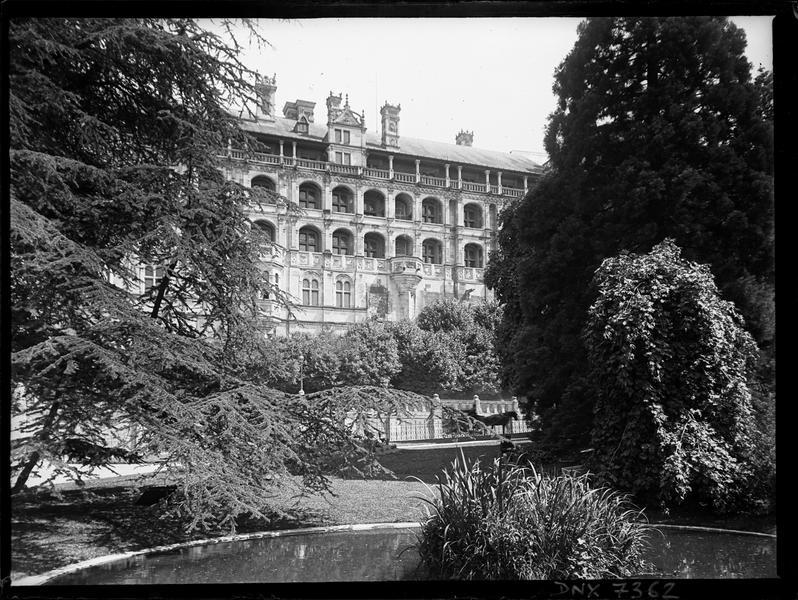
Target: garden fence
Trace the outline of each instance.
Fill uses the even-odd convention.
[[[440,399],[440,403],[432,404],[427,408],[419,409],[407,407],[399,414],[389,415],[370,413],[356,422],[352,419],[353,428],[360,433],[367,432],[390,442],[420,441],[461,438],[469,434],[450,425],[452,409],[463,411],[473,408],[473,400],[457,399]],[[480,401],[480,414],[484,416],[512,411],[514,404],[509,400]],[[519,419],[510,421],[504,431],[507,435],[530,432],[530,428],[524,414],[519,411]],[[496,434],[503,434],[502,426],[486,428]],[[469,435],[480,437],[479,432],[475,432]]]

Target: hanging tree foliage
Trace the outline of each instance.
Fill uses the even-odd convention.
[[[241,131],[228,106],[256,103],[255,74],[240,62],[235,37],[214,34],[191,20],[125,19],[13,19],[9,25],[10,174],[12,361],[15,412],[28,418],[12,449],[13,492],[21,491],[43,461],[79,480],[87,470],[67,463],[100,465],[121,459],[136,460],[144,454],[179,467],[181,499],[176,508],[189,512],[193,526],[218,521],[234,524],[238,514],[262,515],[272,481],[296,481],[280,475],[296,474],[311,489],[325,489],[328,480],[320,456],[354,456],[358,447],[341,408],[364,392],[342,389],[323,400],[288,395],[265,387],[259,365],[270,360],[271,348],[261,332],[257,298],[265,291],[286,302],[262,275],[258,257],[266,240],[250,227],[248,212],[267,199],[286,202],[263,190],[243,187],[222,177],[219,151],[229,143],[255,150],[258,143]],[[108,432],[133,427],[142,432],[135,453],[110,444]],[[141,294],[138,268],[138,264],[160,266],[161,278]],[[371,397],[378,405],[390,401],[384,390],[372,389]]]
[[[640,498],[670,507],[691,499],[720,510],[739,508],[755,477],[761,477],[763,465],[754,466],[755,432],[749,384],[753,376],[758,350],[733,304],[721,299],[708,266],[685,261],[672,240],[666,240],[644,255],[626,253],[604,260],[594,279],[599,295],[591,307],[584,334],[590,366],[590,379],[596,399],[592,461],[595,474],[617,488],[630,491]]]

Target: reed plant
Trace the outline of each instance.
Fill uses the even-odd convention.
[[[478,462],[470,463],[461,455],[439,479],[435,496],[427,501],[431,509],[419,535],[418,548],[424,564],[436,577],[466,579],[549,579],[626,577],[644,572],[648,567],[644,559],[648,526],[641,511],[634,508],[624,496],[608,489],[591,487],[587,475],[542,475],[534,469],[498,459],[488,468],[482,468]]]

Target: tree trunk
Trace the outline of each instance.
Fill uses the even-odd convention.
[[[40,459],[40,452],[34,451],[28,458],[17,479],[11,490],[12,496],[24,489],[26,483],[33,469]],[[60,406],[59,402],[55,400],[46,418],[38,437],[42,440],[46,440],[49,436],[50,430],[55,423],[57,412]]]
[[[165,292],[168,285],[171,274],[176,267],[177,261],[173,261],[169,266],[160,282],[157,294],[151,314],[152,319],[158,316]]]

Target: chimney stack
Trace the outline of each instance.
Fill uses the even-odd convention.
[[[298,99],[294,102],[286,102],[283,108],[283,117],[291,119],[298,120],[304,115],[309,123],[314,123],[314,111],[315,103],[306,100]]]
[[[456,144],[466,146],[472,146],[474,133],[471,131],[467,131],[461,130],[456,136]]]
[[[256,120],[261,119],[274,121],[275,95],[277,87],[276,82],[276,74],[271,78],[257,74],[256,77],[255,90],[258,97],[258,104],[256,108],[255,116]]]
[[[387,100],[380,111],[382,126],[382,146],[399,147],[399,115],[401,108],[400,104],[395,106],[388,104]]]

